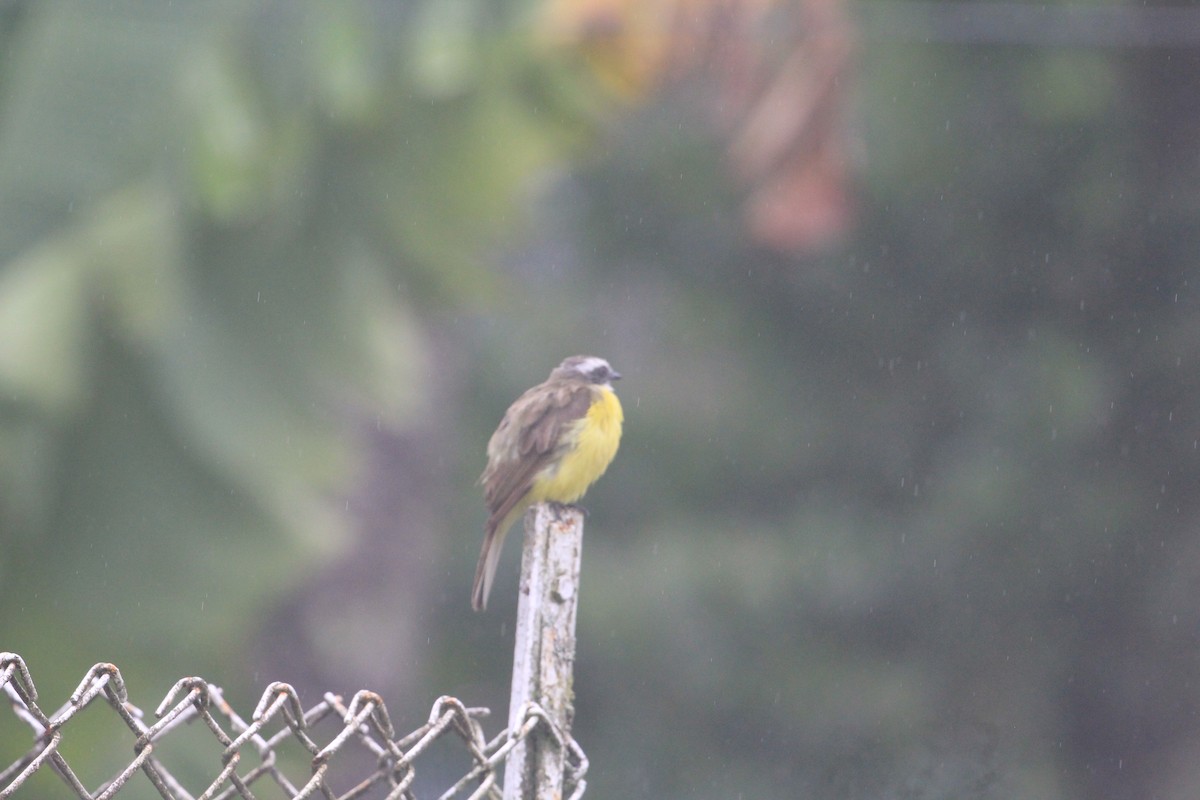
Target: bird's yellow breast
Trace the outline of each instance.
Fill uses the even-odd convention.
[[[623,411],[615,392],[605,386],[596,390],[587,414],[577,422],[569,434],[569,441],[573,442],[558,462],[542,472],[534,482],[530,495],[531,502],[551,501],[570,504],[581,498],[592,483],[604,473],[616,454],[622,431]]]

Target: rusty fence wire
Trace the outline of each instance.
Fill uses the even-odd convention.
[[[539,706],[527,702],[517,718],[522,722],[486,740],[479,720],[490,713],[484,708],[469,708],[453,697],[443,696],[433,704],[427,723],[407,734],[397,733],[379,694],[360,690],[349,701],[328,692],[322,701],[305,711],[293,686],[279,682],[269,684],[247,722],[225,701],[219,688],[197,677],[180,679],[155,709],[152,721],[129,700],[121,673],[111,662],[94,665],[64,705],[52,714],[42,710],[30,671],[19,654],[0,653],[0,686],[17,720],[30,728],[32,741],[27,751],[6,767],[0,760],[0,799],[39,796],[21,791],[38,772],[49,771],[66,787],[66,796],[100,800],[119,796],[122,790],[146,781],[166,800],[228,800],[232,798],[324,798],[331,800],[374,797],[415,800],[416,761],[436,743],[445,740],[468,756],[466,773],[449,781],[439,798],[501,799],[499,771],[509,750],[528,737],[544,737],[563,750],[570,800],[583,796],[588,760],[578,745],[556,727]],[[110,710],[129,731],[130,759],[113,767],[114,776],[90,790],[76,774],[61,747],[71,736],[72,721],[93,704]],[[210,784],[199,795],[190,794],[159,756],[164,742],[185,728],[206,730],[215,742]],[[298,751],[302,754],[301,770],[281,753]],[[359,773],[346,778],[346,764],[358,765]],[[340,759],[344,762],[333,782],[330,774]],[[194,756],[198,749],[190,739],[187,748]]]

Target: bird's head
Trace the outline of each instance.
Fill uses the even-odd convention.
[[[612,381],[620,379],[621,375],[614,370],[605,359],[593,356],[577,355],[565,359],[550,375],[551,379],[581,379],[594,384],[611,386]]]

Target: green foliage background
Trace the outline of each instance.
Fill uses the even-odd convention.
[[[930,45],[878,37],[861,46],[857,108],[863,151],[856,232],[836,250],[798,259],[763,252],[744,239],[719,146],[678,97],[619,114],[574,66],[537,44],[525,3],[37,2],[0,3],[0,648],[24,655],[44,696],[64,697],[93,662],[117,662],[136,702],[151,706],[179,676],[199,673],[226,686],[247,710],[269,680],[295,680],[311,700],[326,690],[377,689],[416,726],[438,693],[505,709],[517,555],[509,553],[488,615],[470,616],[467,601],[482,512],[474,482],[488,435],[507,403],[569,353],[597,352],[621,370],[628,429],[618,462],[592,493],[582,593],[576,734],[592,759],[589,797],[1194,797],[1197,790],[1198,473],[1200,344],[1195,261],[1200,250],[1196,50]],[[79,750],[101,776],[128,743],[102,737]],[[218,762],[192,753],[196,775]]]

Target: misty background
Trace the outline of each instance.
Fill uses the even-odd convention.
[[[572,353],[600,354],[624,375],[625,438],[614,465],[589,494],[579,612],[575,736],[590,759],[588,798],[1193,798],[1200,794],[1200,269],[1200,16],[1188,5],[782,0],[413,0],[202,2],[0,0],[0,649],[21,653],[52,710],[100,660],[119,665],[134,703],[150,710],[179,677],[198,674],[220,685],[245,716],[270,681],[292,681],[308,706],[327,692],[379,691],[400,731],[419,727],[439,694],[493,708],[489,735],[506,719],[520,536],[510,537],[488,612],[471,614],[468,596],[485,514],[477,481],[487,439],[510,401]],[[96,782],[110,776],[133,746],[97,719],[64,745]],[[0,762],[26,752],[28,729],[0,714]],[[218,749],[179,755],[200,776],[218,771]],[[38,796],[66,791],[49,775]]]

